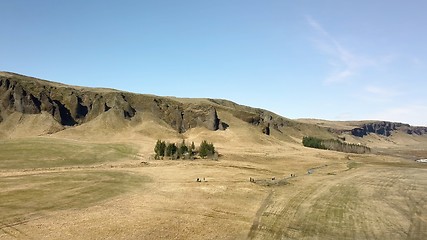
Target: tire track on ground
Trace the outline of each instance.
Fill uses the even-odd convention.
[[[321,199],[331,201],[337,196],[329,196],[329,191],[338,184],[344,181],[351,181],[360,175],[356,170],[349,173],[337,175],[332,180],[331,177],[321,176],[317,179],[311,179],[311,176],[305,176],[301,181],[308,180],[307,182],[301,182],[305,186],[300,186],[298,190],[289,195],[289,190],[283,192],[279,189],[274,196],[269,205],[265,207],[264,213],[261,215],[260,220],[256,229],[252,229],[251,234],[251,238],[292,239],[304,237],[307,231],[317,231],[319,227],[310,225],[316,220],[309,219],[308,215],[313,206]],[[334,193],[341,193],[337,191]],[[322,199],[326,197],[328,199]]]
[[[256,233],[258,230],[259,226],[262,215],[268,206],[269,205],[271,204],[271,200],[273,195],[273,191],[270,191],[269,195],[264,199],[259,208],[257,212],[254,220],[250,230],[247,237],[249,239],[254,239],[255,235],[256,237]]]

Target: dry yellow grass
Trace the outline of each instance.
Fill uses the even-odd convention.
[[[182,135],[176,133],[152,116],[142,115],[130,120],[117,119],[113,114],[100,116],[92,122],[48,136],[38,137],[38,141],[83,144],[87,147],[114,144],[124,145],[132,149],[117,159],[111,159],[109,152],[102,162],[35,168],[26,168],[0,171],[0,195],[16,202],[15,209],[6,204],[0,205],[0,239],[274,239],[427,239],[427,165],[418,164],[399,155],[404,150],[422,154],[425,147],[425,138],[413,138],[415,151],[410,147],[367,137],[366,143],[392,151],[390,155],[358,155],[303,148],[299,142],[299,136],[280,139],[273,136],[265,136],[256,129],[224,112],[219,114],[231,127],[225,131],[210,132],[204,129],[193,129]],[[214,142],[222,156],[219,161],[205,160],[186,161],[153,160],[151,156],[155,142],[158,138],[178,142],[183,139],[199,143],[204,139]],[[19,204],[19,195],[8,195],[14,191],[28,191],[34,188],[33,179],[47,178],[45,186],[51,186],[62,179],[55,176],[73,176],[77,178],[68,184],[63,194],[52,194],[52,200],[68,203],[63,206],[37,210],[24,203]],[[64,200],[71,189],[82,196],[86,199],[73,198],[68,202]],[[90,183],[101,187],[92,195],[85,190],[85,186]],[[104,189],[110,193],[100,198],[87,199],[102,193]],[[104,147],[94,148],[95,155],[105,152]],[[114,186],[113,191],[107,187],[110,180]],[[43,181],[36,187],[43,189]],[[255,179],[256,184],[249,181],[250,177]],[[85,180],[84,175],[94,173]],[[26,139],[15,139],[12,141],[26,141]],[[205,179],[201,182],[196,182],[197,178]],[[64,187],[59,183],[57,191]],[[112,147],[111,154],[117,154]],[[42,197],[49,203],[49,197]],[[306,174],[312,168],[312,174]]]
[[[0,124],[0,139],[9,138],[16,138],[23,137],[44,135],[56,132],[63,129],[62,125],[55,121],[51,115],[45,112],[39,114],[29,115],[16,112],[10,115],[7,119]]]

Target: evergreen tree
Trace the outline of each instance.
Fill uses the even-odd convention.
[[[158,140],[156,144],[154,149],[155,153],[155,159],[159,159],[161,157],[165,156],[166,144],[164,141]]]
[[[322,139],[321,139],[314,137],[306,136],[304,137],[302,142],[304,146],[314,148],[322,149],[326,149],[322,142]]]
[[[208,157],[206,156],[211,156],[215,153],[215,149],[213,144],[212,143],[208,143],[205,139],[200,145],[199,150],[199,155],[203,158]]]
[[[159,159],[165,156],[171,159],[180,159],[178,158],[187,159],[193,159],[195,147],[194,141],[191,145],[187,146],[184,139],[180,144],[171,143],[167,143],[161,140],[157,140],[156,144],[154,148],[155,155],[155,159]],[[205,158],[211,155],[213,159],[218,160],[218,154],[215,150],[213,143],[208,143],[205,139],[200,145],[198,149],[197,148],[200,157]]]
[[[194,153],[192,149],[192,146],[190,145],[188,146],[187,147],[187,151],[188,155],[187,156],[188,158],[186,159],[192,159]]]
[[[168,157],[172,157],[177,151],[177,145],[176,147],[175,143],[168,143],[166,147],[165,155]]]
[[[188,148],[185,143],[185,141],[184,139],[178,149],[178,156],[181,157],[185,155],[188,151]]]
[[[304,137],[302,142],[304,146],[314,148],[324,149],[337,151],[351,153],[368,153],[372,150],[369,147],[358,144],[353,144],[340,141],[341,140],[333,139],[325,140],[314,137],[313,137],[308,136]]]

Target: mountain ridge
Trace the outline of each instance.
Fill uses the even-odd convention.
[[[266,110],[248,107],[223,99],[205,99],[199,100],[195,103],[196,99],[184,99],[133,93],[115,90],[71,86],[11,73],[2,73],[0,77],[0,89],[1,102],[0,115],[3,119],[15,111],[27,114],[37,114],[43,111],[49,113],[60,123],[65,126],[81,125],[91,120],[112,108],[122,111],[124,118],[129,119],[133,117],[136,111],[150,111],[166,122],[181,133],[195,127],[203,126],[210,130],[223,130],[228,127],[226,123],[222,123],[217,114],[217,108],[224,110],[231,110],[236,117],[254,125],[262,125],[266,135],[270,132],[270,125],[278,129],[292,120],[285,118]]]
[[[341,134],[348,134],[361,138],[370,134],[376,134],[390,137],[396,130],[410,134],[423,135],[427,134],[427,127],[414,127],[407,124],[384,121],[348,121],[339,123],[325,120],[305,119],[292,120],[267,110],[246,106],[224,99],[163,97],[147,94],[140,94],[112,89],[73,86],[8,72],[0,72],[0,123],[15,112],[26,114],[35,114],[48,113],[56,121],[65,128],[78,126],[89,122],[108,111],[113,111],[125,120],[131,120],[139,112],[148,112],[168,125],[180,134],[194,128],[201,127],[211,131],[223,131],[230,127],[229,123],[223,121],[221,115],[227,112],[237,119],[256,127],[261,134],[279,136],[292,135],[299,137],[306,135],[313,134],[331,138]],[[58,132],[63,128],[55,127]]]

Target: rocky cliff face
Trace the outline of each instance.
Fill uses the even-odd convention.
[[[193,106],[187,107],[183,104],[175,103],[168,100],[163,99],[159,98],[155,98],[152,103],[151,111],[158,117],[168,123],[176,130],[180,133],[184,132],[192,128],[201,126],[213,131],[220,130],[224,130],[226,126],[219,118],[217,112],[215,108],[211,106]]]
[[[167,124],[178,132],[183,133],[195,127],[203,127],[213,131],[224,130],[230,126],[221,120],[219,115],[225,113],[233,115],[234,117],[254,126],[261,132],[267,135],[276,134],[285,136],[288,130],[297,135],[317,133],[332,137],[331,131],[327,132],[324,128],[311,124],[300,123],[280,116],[266,110],[239,105],[230,101],[218,99],[205,99],[194,101],[148,95],[136,94],[109,89],[99,89],[70,86],[10,73],[0,72],[0,122],[15,112],[30,114],[48,113],[59,123],[63,126],[75,126],[87,123],[106,112],[118,114],[124,119],[132,120],[137,113],[149,113]],[[354,129],[354,135],[363,136],[372,130],[370,126],[365,126],[360,129]],[[373,126],[376,132],[383,132],[387,134],[392,130],[380,130],[381,126]],[[414,135],[425,130],[419,129],[412,129]]]
[[[411,127],[406,130],[406,132],[409,134],[422,135],[427,134],[427,127]]]
[[[351,134],[358,137],[362,137],[367,135],[370,133],[372,133],[385,136],[390,136],[396,131],[400,131],[404,132],[408,134],[413,134],[420,135],[427,134],[427,127],[413,127],[407,124],[382,121],[383,122],[376,122],[365,124],[358,128],[355,128],[351,130]]]
[[[265,110],[259,109],[253,109],[256,111],[233,111],[233,115],[238,118],[246,122],[255,126],[260,126],[262,133],[267,134],[265,135],[270,135],[273,129],[283,134],[283,127],[292,125],[291,121],[287,119]]]
[[[0,112],[3,118],[15,111],[27,114],[38,114],[44,111],[49,113],[60,123],[65,126],[71,126],[81,124],[90,120],[96,117],[100,114],[112,108],[121,109],[125,118],[129,118],[133,117],[135,113],[135,109],[128,103],[124,94],[116,93],[99,94],[92,92],[87,92],[63,86],[59,87],[41,82],[31,81],[23,81],[17,77],[6,77],[0,76]]]
[[[73,126],[83,124],[112,109],[122,114],[125,119],[132,119],[138,111],[151,111],[157,116],[179,132],[184,132],[191,128],[198,127],[205,127],[211,131],[222,130],[227,126],[219,118],[216,109],[211,106],[185,106],[184,104],[168,99],[163,99],[159,97],[145,96],[105,89],[100,91],[86,88],[72,87],[27,77],[15,74],[6,73],[0,74],[0,122],[9,115],[14,112],[20,112],[26,114],[39,114],[42,112],[46,112],[52,115],[54,119],[64,126]]]

